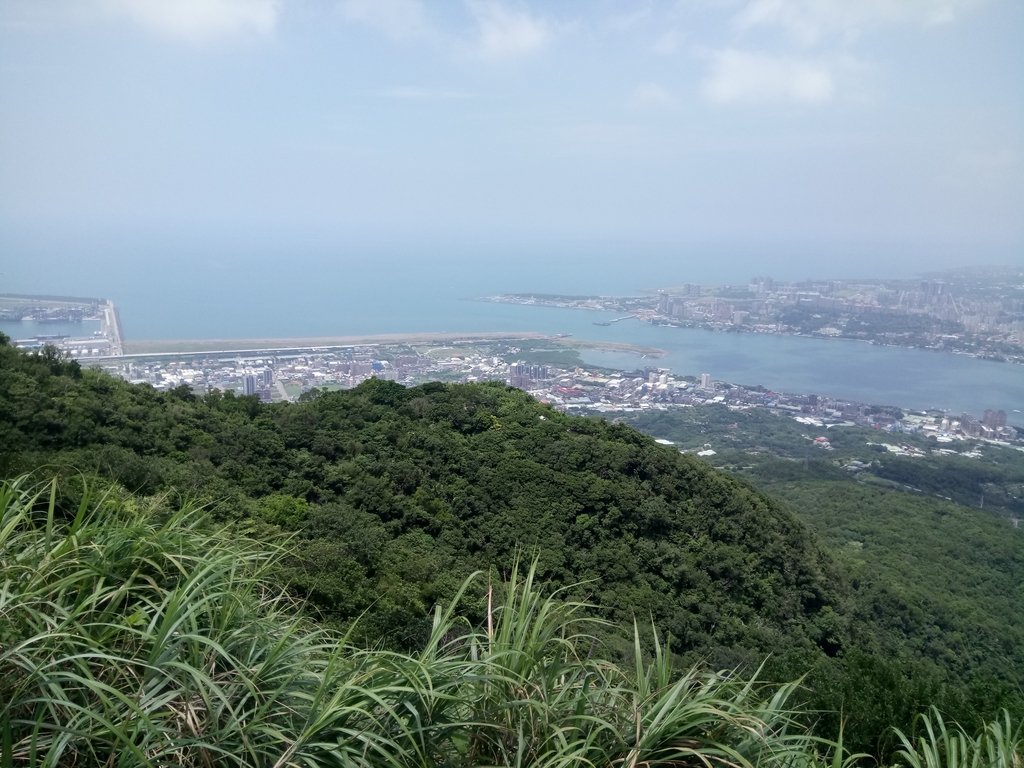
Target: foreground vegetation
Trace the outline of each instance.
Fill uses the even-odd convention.
[[[467,579],[453,603],[435,608],[428,642],[415,655],[363,648],[302,618],[268,579],[268,569],[281,554],[210,523],[194,508],[168,509],[163,501],[137,499],[112,487],[99,497],[85,490],[75,508],[67,508],[55,482],[41,487],[21,478],[0,485],[0,763],[4,765],[448,766],[781,766],[844,765],[854,759],[839,744],[813,739],[801,728],[788,702],[796,685],[769,685],[728,673],[677,672],[659,642],[650,661],[643,661],[637,628],[635,665],[628,669],[606,660],[592,629],[600,623],[584,605],[538,589],[534,567],[524,573],[513,564],[509,581],[491,586],[477,576]],[[921,721],[920,735],[899,734],[898,762],[911,768],[1013,768],[1021,763],[1022,731],[1005,716],[973,737],[935,715]],[[474,590],[487,595],[485,622],[478,627],[457,615],[461,597]]]
[[[788,687],[774,688],[720,674],[674,674],[664,652],[628,672],[602,659],[588,630],[598,622],[579,604],[540,594],[533,569],[524,575],[513,565],[510,581],[492,589],[476,577],[466,581],[461,591],[489,589],[486,628],[473,627],[457,615],[458,600],[434,611],[428,643],[415,655],[363,649],[296,616],[295,606],[267,581],[267,569],[277,555],[246,539],[207,527],[196,509],[171,510],[112,492],[96,500],[86,492],[76,510],[60,509],[56,485],[38,489],[22,478],[0,486],[0,616],[4,618],[0,663],[4,765],[558,765],[671,764],[694,759],[722,765],[782,764],[810,742],[789,735]]]
[[[673,638],[673,651],[723,667],[756,666],[783,648],[799,662],[838,650],[845,640],[840,591],[826,557],[796,518],[753,489],[622,426],[566,416],[504,385],[428,385],[412,388],[374,379],[351,391],[322,393],[301,403],[269,405],[219,392],[199,398],[183,387],[163,394],[44,356],[26,356],[0,346],[0,424],[9,436],[0,446],[0,467],[8,476],[43,466],[107,477],[142,495],[167,493],[214,502],[221,518],[263,525],[265,539],[296,535],[294,550],[277,571],[280,582],[316,606],[321,616],[343,627],[361,615],[357,634],[399,649],[417,649],[430,633],[429,611],[436,602],[450,600],[470,572],[495,567],[501,574],[520,547],[537,556],[540,576],[560,585],[587,583],[573,595],[607,609],[621,652],[628,656],[632,616],[650,617]]]
[[[745,687],[744,680],[803,681],[785,688],[785,734],[843,740],[844,748],[894,762],[918,715],[933,706],[974,733],[1006,712],[1012,724],[1024,717],[1024,643],[1019,643],[1022,552],[1017,539],[990,534],[996,518],[973,517],[969,511],[903,502],[876,483],[854,483],[845,471],[816,462],[734,452],[748,479],[732,478],[622,425],[566,416],[504,386],[432,384],[409,389],[375,380],[349,392],[319,393],[300,403],[270,405],[220,392],[198,397],[184,388],[163,392],[119,381],[48,354],[25,355],[0,342],[0,477],[31,471],[58,478],[50,529],[75,531],[78,510],[115,510],[140,532],[153,525],[180,531],[179,516],[197,521],[148,553],[147,584],[159,589],[230,565],[245,600],[232,598],[221,621],[234,639],[213,647],[194,637],[185,650],[227,654],[198,667],[216,683],[233,679],[245,692],[253,654],[295,654],[294,665],[315,677],[272,677],[258,691],[284,684],[286,693],[229,705],[232,695],[195,689],[180,701],[169,692],[178,685],[128,661],[129,650],[117,650],[117,665],[155,692],[132,718],[141,725],[167,702],[190,731],[207,722],[248,724],[283,701],[282,716],[315,719],[338,684],[331,671],[392,660],[481,652],[480,630],[496,620],[519,552],[534,562],[534,578],[552,585],[561,611],[571,607],[572,658],[588,663],[597,657],[613,677],[645,658],[678,669],[733,669],[720,683]],[[51,715],[54,723],[89,721],[85,713],[126,705],[140,688],[118,688],[71,635],[86,614],[50,605],[46,594],[69,581],[31,581],[29,562],[55,563],[47,549],[26,550],[21,576],[36,585],[35,599],[6,602],[37,607],[12,627],[47,627],[80,651],[73,664],[45,667],[45,674],[75,672],[81,694],[94,673],[105,700],[76,701]],[[130,599],[115,590],[96,631],[162,661],[161,650],[148,638],[164,593]],[[454,689],[430,673],[430,707],[415,697],[408,713],[424,729]],[[124,571],[109,554],[88,564],[111,590]],[[229,623],[244,615],[282,622],[255,632]],[[202,623],[189,618],[185,625],[168,624],[162,643],[192,636],[179,628]],[[287,551],[269,557],[251,541],[289,542]],[[191,592],[175,605],[220,611]],[[462,760],[469,760],[466,729],[450,737]],[[21,705],[39,706],[45,700],[18,687]],[[143,537],[131,534],[119,545],[127,558]],[[516,688],[517,703],[554,689],[546,682],[529,695]],[[312,643],[310,658],[287,639],[301,636]],[[22,538],[4,553],[6,563],[30,541]],[[750,480],[785,499],[781,504],[753,488]],[[9,643],[0,622],[0,652],[20,647]],[[404,719],[383,730],[409,735]],[[439,637],[435,608],[449,612]],[[271,653],[258,638],[282,638]],[[0,669],[0,695],[12,679]],[[651,624],[665,633],[660,651]],[[755,688],[763,699],[782,689]],[[23,727],[41,715],[19,714]],[[401,683],[420,698],[419,683]],[[996,499],[991,475],[985,493]]]

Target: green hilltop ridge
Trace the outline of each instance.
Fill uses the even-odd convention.
[[[361,629],[398,647],[416,647],[429,631],[429,611],[437,601],[451,596],[467,575],[480,568],[506,569],[519,551],[537,556],[541,576],[559,585],[587,581],[588,598],[607,609],[618,626],[651,619],[674,638],[674,650],[708,659],[713,665],[755,664],[779,649],[838,651],[842,630],[836,611],[837,588],[823,553],[795,517],[761,494],[696,460],[658,445],[632,428],[562,414],[506,386],[430,384],[409,388],[374,378],[353,390],[318,394],[299,403],[267,405],[224,392],[198,398],[183,388],[164,394],[54,359],[27,357],[7,348],[0,383],[5,439],[0,460],[8,476],[46,465],[103,476],[145,497],[170,491],[215,502],[218,516],[264,524],[266,535],[295,534],[294,551],[282,571],[290,586],[310,599],[325,616],[340,624],[362,615]]]
[[[1007,707],[1018,721],[1024,708],[1018,669],[938,671],[912,644],[899,660],[877,659],[876,621],[899,621],[899,617],[871,615],[842,566],[792,511],[748,484],[623,425],[562,414],[505,385],[428,384],[411,388],[373,379],[353,390],[313,394],[296,403],[261,404],[257,399],[216,392],[199,398],[184,387],[163,393],[63,361],[55,352],[27,355],[0,341],[0,469],[3,477],[57,477],[51,509],[71,519],[91,502],[86,488],[101,488],[133,510],[206,507],[209,527],[247,541],[286,542],[286,551],[260,572],[262,578],[305,600],[304,621],[347,633],[345,643],[416,655],[439,644],[435,607],[458,605],[470,627],[483,627],[492,615],[483,585],[514,581],[519,559],[533,560],[536,578],[559,590],[559,600],[588,616],[587,641],[572,653],[600,653],[625,666],[664,656],[681,670],[696,664],[784,681],[807,677],[788,699],[804,711],[799,720],[828,738],[839,735],[838,717],[850,718],[852,747],[889,757],[900,742],[889,726],[911,729],[914,715],[933,704],[973,725]],[[878,693],[877,700],[858,699],[871,712],[845,712],[851,689]],[[663,655],[650,630],[650,622],[669,639]],[[5,569],[15,553],[2,552]],[[487,578],[466,582],[481,569]]]

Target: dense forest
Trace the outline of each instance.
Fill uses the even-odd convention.
[[[721,405],[630,415],[623,420],[644,432],[674,441],[682,450],[713,449],[707,461],[746,480],[797,514],[828,552],[845,586],[853,647],[868,652],[848,651],[838,664],[877,668],[880,675],[843,674],[836,682],[848,703],[888,701],[873,723],[858,717],[849,722],[856,738],[876,730],[885,717],[882,710],[906,710],[907,698],[939,700],[962,718],[996,700],[1021,710],[1024,686],[1024,532],[1011,524],[1024,502],[1024,453],[1007,447],[970,441],[951,450],[919,435],[884,432],[850,425],[823,429],[760,409],[736,411]],[[896,455],[885,449],[886,444],[913,449],[916,455]],[[828,436],[828,451],[813,442],[817,436]],[[894,692],[917,690],[909,698]],[[873,711],[857,704],[858,712]]]
[[[199,397],[185,388],[164,392],[123,382],[47,353],[29,355],[1,343],[0,348],[0,473],[5,477],[57,478],[49,502],[50,518],[74,520],[100,496],[159,519],[177,509],[202,510],[211,533],[285,548],[259,571],[260,582],[285,590],[317,632],[345,632],[345,646],[415,656],[443,646],[456,655],[466,651],[451,626],[439,637],[437,610],[457,605],[467,627],[482,627],[492,620],[489,584],[506,596],[524,561],[533,563],[530,582],[544,583],[589,624],[571,653],[617,665],[665,664],[678,670],[726,670],[779,683],[802,679],[785,694],[797,722],[830,739],[843,732],[846,748],[889,758],[902,743],[893,725],[909,733],[916,715],[932,705],[971,726],[996,718],[1003,707],[1019,722],[1024,709],[1018,624],[1011,617],[988,615],[987,584],[977,587],[976,638],[954,610],[938,624],[928,618],[953,580],[939,581],[931,604],[884,559],[878,571],[840,555],[821,527],[754,487],[623,425],[561,414],[514,389],[496,385],[430,384],[409,388],[374,379],[348,392],[315,392],[292,404],[270,404],[220,391]],[[1020,550],[1008,544],[992,572],[1018,573]],[[795,484],[809,493],[829,495],[827,487]],[[17,556],[4,541],[3,566]]]

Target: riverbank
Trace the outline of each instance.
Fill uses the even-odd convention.
[[[550,335],[537,332],[510,331],[505,332],[451,333],[433,333],[425,332],[282,338],[167,340],[144,340],[125,342],[125,354],[164,354],[221,351],[243,351],[388,344],[408,344],[412,345],[442,343],[449,344],[479,341],[494,341],[537,340],[552,339]]]
[[[642,358],[660,358],[666,355],[666,350],[660,348],[635,344],[618,342],[582,340],[568,337],[555,339],[556,344],[578,350],[589,350],[603,352],[623,353],[636,355]]]
[[[355,346],[391,345],[404,344],[415,346],[434,344],[472,344],[476,342],[523,341],[547,341],[572,349],[625,354],[641,358],[660,358],[666,354],[665,350],[656,347],[620,342],[586,340],[534,332],[514,332],[442,333],[402,333],[290,338],[217,339],[193,340],[145,340],[128,342],[124,346],[125,355],[165,355],[218,352],[248,352],[274,350],[289,350]]]

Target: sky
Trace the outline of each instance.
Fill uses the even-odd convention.
[[[49,248],[127,246],[145,260],[148,245],[163,239],[204,242],[396,243],[415,251],[441,242],[507,250],[517,244],[599,243],[612,255],[616,244],[740,244],[777,253],[789,243],[849,260],[867,248],[913,266],[1024,262],[1024,3],[1016,0],[304,0],[0,0],[0,264]]]

